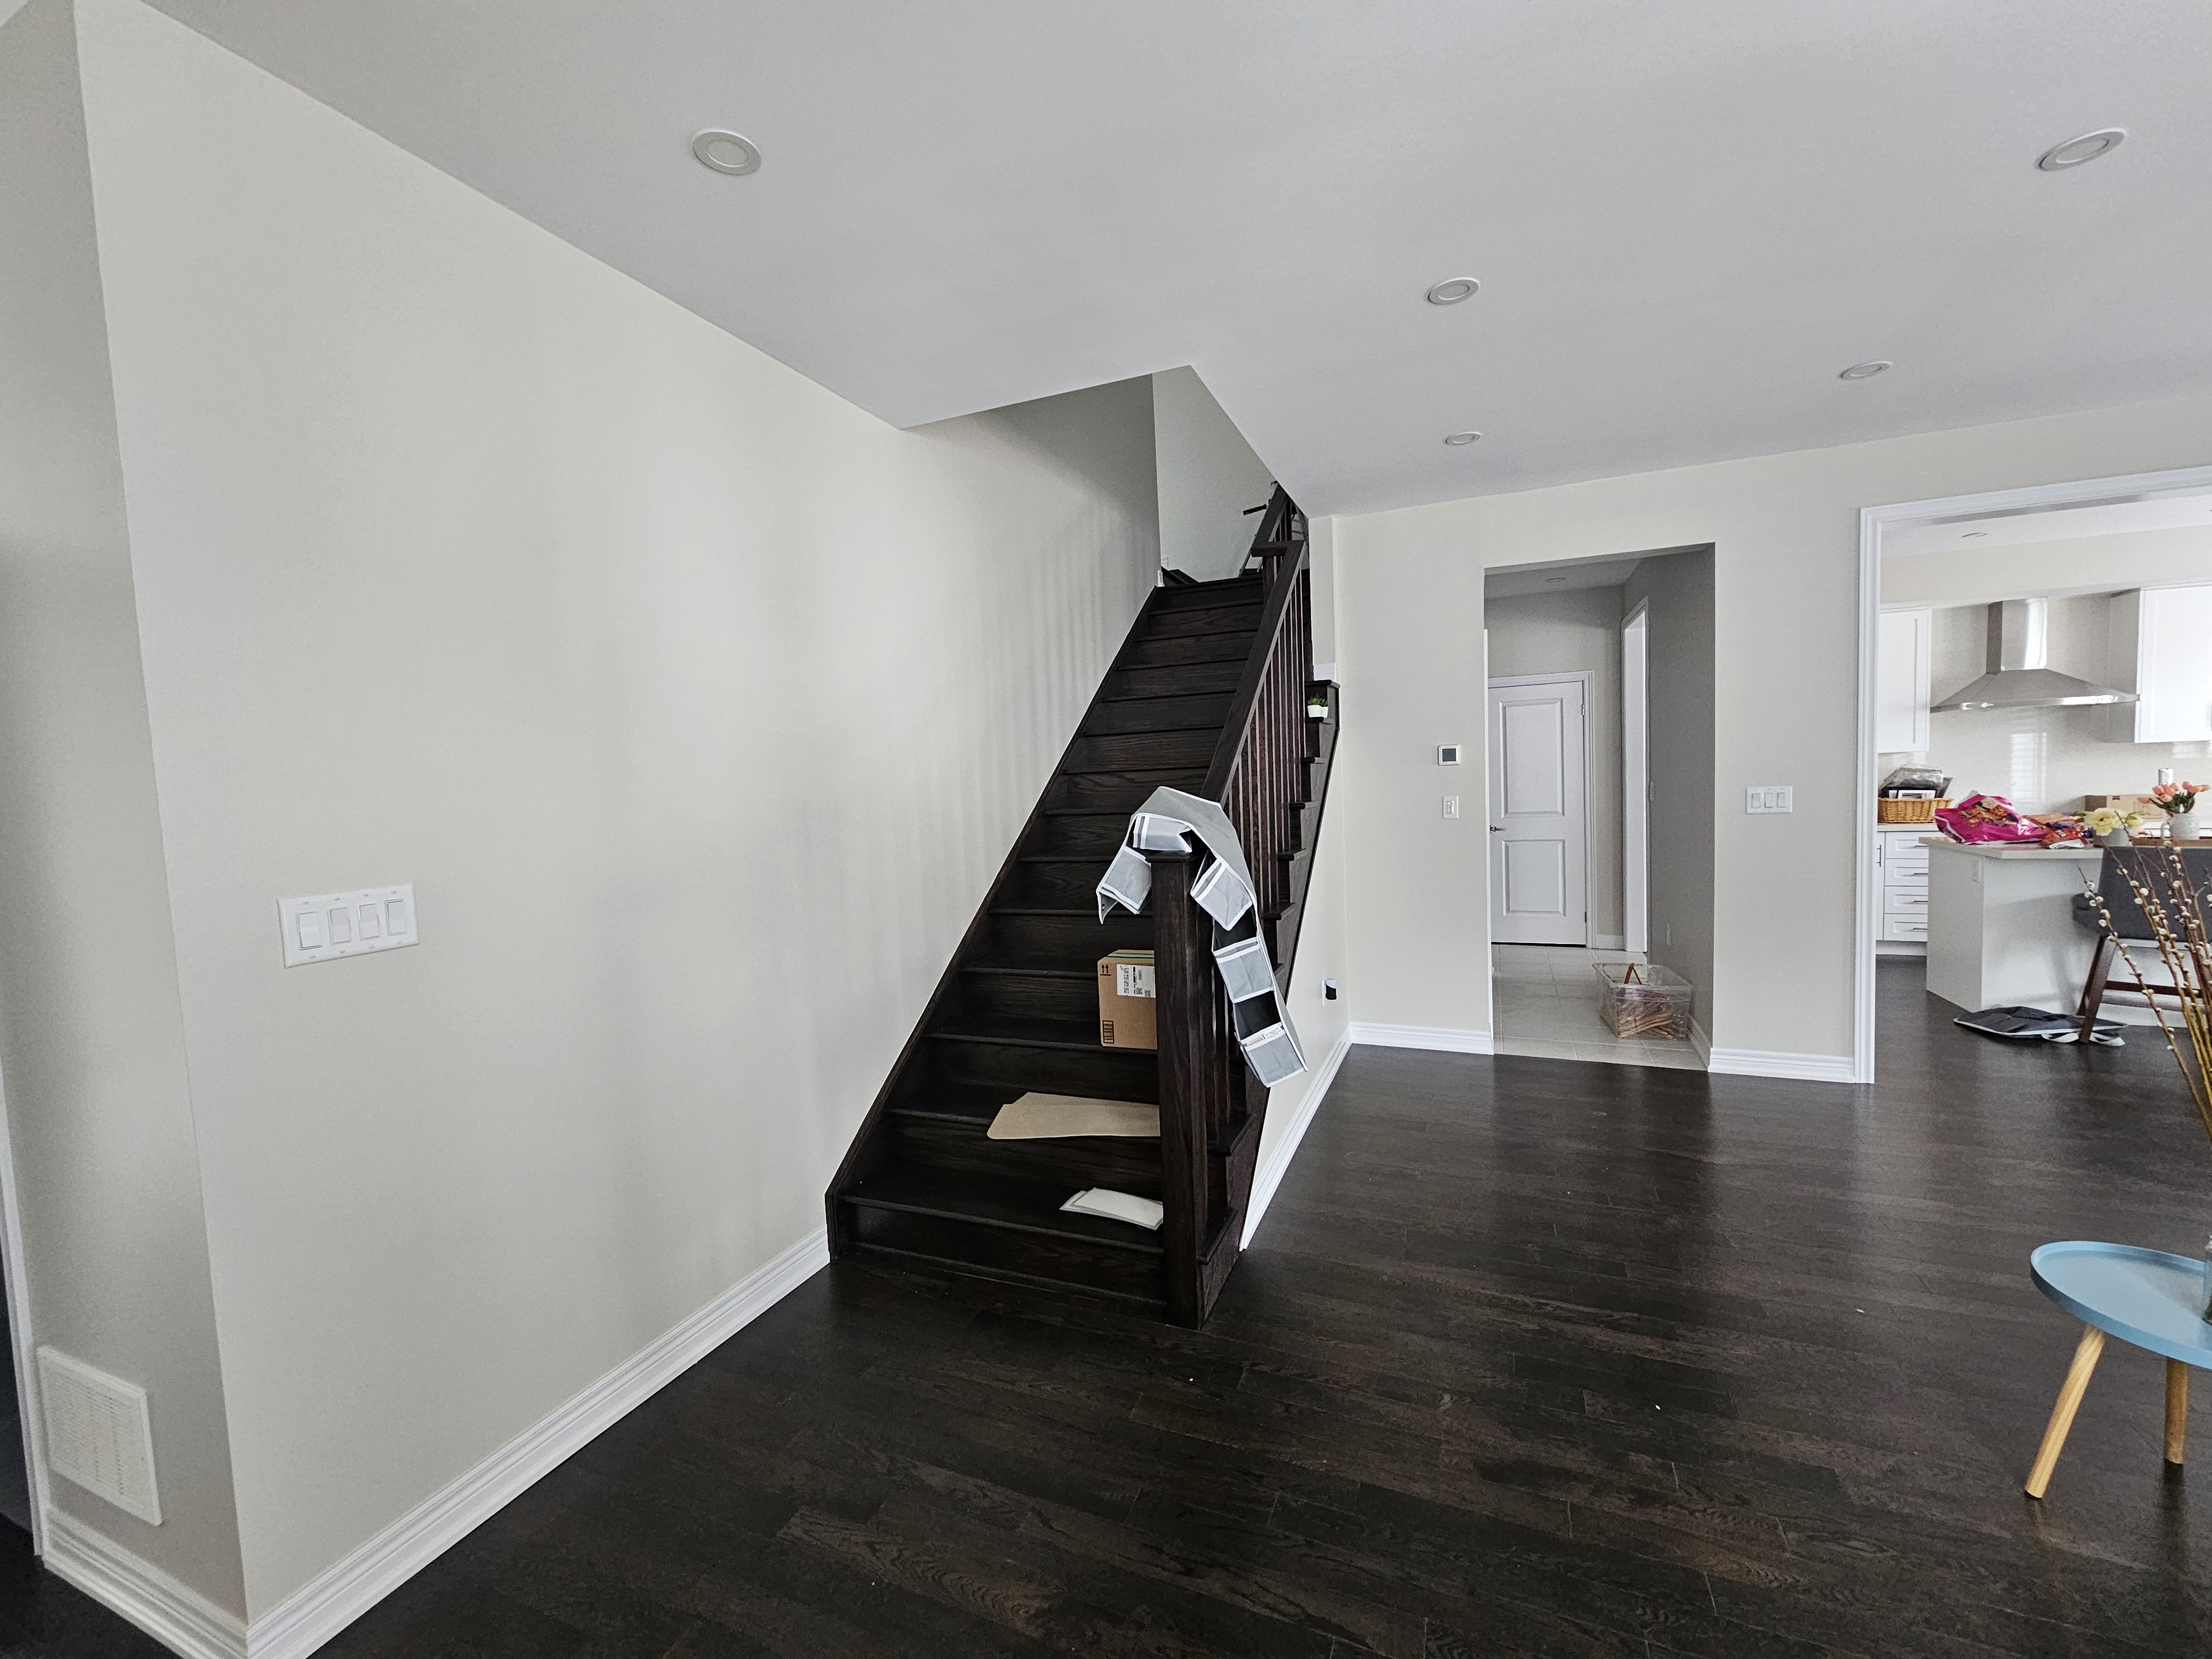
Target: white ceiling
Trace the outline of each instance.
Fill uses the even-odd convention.
[[[1485,598],[1490,600],[1551,592],[1618,586],[1625,584],[1638,566],[1650,553],[1572,561],[1560,561],[1491,568],[1485,577]]]
[[[157,0],[162,8],[495,198],[895,423],[911,424],[1190,362],[1309,512],[1361,510],[2212,389],[2211,123],[2202,117],[2212,7],[2170,0],[1876,0],[1779,5],[1770,0],[1297,0],[1041,4],[1035,0]],[[726,179],[691,161],[688,139],[708,125],[747,133],[766,157],[757,175]],[[2033,162],[2052,143],[2112,124],[2132,136],[2106,160],[2054,175]],[[1467,273],[1485,287],[1456,307],[1424,303],[1429,283]],[[1881,356],[1898,368],[1865,383],[1838,382],[1837,369]],[[1439,442],[1462,427],[1488,434],[1466,449]]]
[[[2207,532],[2207,553],[2212,555],[2212,493],[2185,491],[2057,508],[2044,508],[1886,525],[1881,533],[1881,553],[1885,559],[2117,535],[2166,529],[2198,529]]]

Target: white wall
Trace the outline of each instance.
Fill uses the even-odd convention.
[[[86,90],[139,612],[251,1607],[256,1615],[821,1223],[823,1188],[1158,568],[1150,387],[1142,381],[905,433],[890,428],[132,0],[82,0]],[[420,948],[285,971],[273,927],[278,896],[410,879],[420,897]]]
[[[35,1338],[148,1389],[165,1521],[153,1527],[63,1480],[52,1482],[52,1503],[221,1607],[240,1612],[243,1595],[193,1120],[131,574],[69,0],[33,0],[0,28],[0,1048]]]
[[[1184,367],[1152,376],[1162,562],[1204,580],[1235,576],[1247,556],[1258,526],[1258,515],[1243,516],[1245,509],[1267,501],[1274,478],[1192,368]]]
[[[1590,872],[1588,909],[1592,933],[1617,945],[1623,931],[1621,671],[1622,587],[1614,586],[1486,599],[1485,613],[1491,678],[1585,670],[1595,673],[1589,721],[1591,777],[1589,805]]]
[[[1480,584],[1482,567],[1714,544],[1717,670],[1715,956],[1711,1032],[1717,1047],[1842,1057],[1851,1051],[1858,510],[1865,506],[2203,464],[2212,458],[2212,398],[2194,398],[1773,456],[1337,520],[1340,648],[1346,665],[1347,812],[1354,1016],[1358,1020],[1483,1029],[1488,1021],[1480,823],[1438,819],[1432,744],[1480,734]],[[1796,786],[1795,816],[1746,816],[1741,790],[1759,782]]]

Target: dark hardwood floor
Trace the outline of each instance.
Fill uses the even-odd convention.
[[[2115,1344],[2095,1379],[2046,1503],[2019,1491],[2076,1330],[2027,1280],[2033,1244],[2085,1235],[2191,1250],[2212,1225],[2212,1151],[2183,1104],[2164,1048],[2012,1048],[1954,1030],[1908,965],[1883,971],[1883,1082],[1873,1091],[1540,1060],[1360,1050],[1349,1061],[1211,1327],[1192,1334],[1109,1307],[848,1261],[824,1273],[542,1483],[325,1650],[335,1659],[410,1656],[1310,1656],[2202,1655],[2212,1650],[2212,1473],[2162,1474],[2159,1364]],[[138,1655],[150,1646],[18,1558],[0,1576],[0,1631],[22,1655]]]

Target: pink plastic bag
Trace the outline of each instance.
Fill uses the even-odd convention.
[[[2045,840],[2044,828],[2024,817],[2004,798],[1976,793],[1951,808],[1938,809],[1935,815],[1936,825],[1948,839],[1963,843],[2042,843]]]

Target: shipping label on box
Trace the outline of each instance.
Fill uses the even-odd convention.
[[[1155,959],[1153,951],[1124,950],[1111,953],[1098,960],[1100,1040],[1103,1046],[1146,1050],[1157,1050],[1157,998]]]

